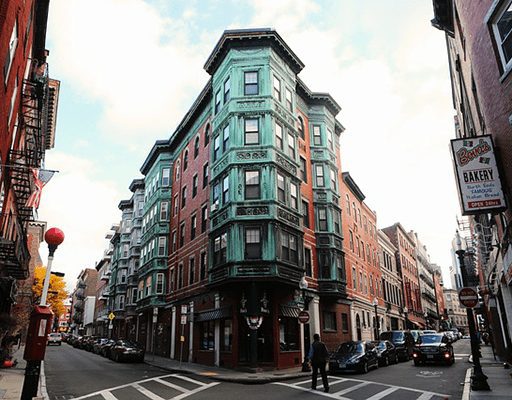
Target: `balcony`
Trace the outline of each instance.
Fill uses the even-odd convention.
[[[14,222],[14,231],[12,239],[0,238],[0,263],[4,266],[7,276],[11,276],[16,279],[26,279],[29,274],[29,264],[30,256],[26,241],[26,235],[20,223],[19,219],[12,216],[10,216]]]
[[[318,291],[321,297],[342,298],[347,298],[346,285],[346,281],[330,280],[318,280]]]

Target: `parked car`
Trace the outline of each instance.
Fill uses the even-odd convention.
[[[48,346],[53,344],[55,345],[59,345],[59,347],[62,343],[62,337],[61,333],[53,332],[54,333],[50,333],[47,338],[47,344]]]
[[[350,341],[341,344],[335,352],[330,355],[329,364],[329,372],[353,371],[356,372],[367,373],[370,368],[379,368],[377,353],[374,345],[368,341]]]
[[[81,348],[82,348],[87,351],[92,352],[94,343],[95,343],[98,338],[94,336],[87,336],[83,341]]]
[[[458,329],[459,328],[453,328],[449,331],[453,332],[453,333],[455,337],[455,341],[460,339],[462,338],[462,334],[461,333]]]
[[[422,335],[433,334],[437,334],[437,331],[433,330],[424,330],[420,331],[421,336]]]
[[[95,340],[92,346],[92,352],[96,354],[100,354],[103,345],[107,343],[110,340],[107,338],[99,338]]]
[[[110,358],[114,361],[118,362],[127,361],[143,362],[144,358],[144,349],[136,343],[126,340],[117,340],[110,349]]]
[[[107,358],[110,358],[110,351],[112,347],[115,343],[116,341],[112,339],[108,339],[107,342],[103,343],[100,347],[99,352],[100,355]]]
[[[374,345],[377,352],[377,356],[379,364],[379,366],[387,366],[390,364],[398,363],[398,356],[396,351],[396,347],[388,340],[382,340],[380,341],[376,341],[372,342]]]
[[[417,343],[421,334],[422,331],[420,330],[412,330],[408,331],[410,332],[414,339],[415,343]]]
[[[386,331],[381,333],[379,337],[380,340],[388,340],[393,343],[396,348],[397,356],[400,361],[407,361],[412,357],[412,353],[415,345],[415,340],[413,336],[409,331],[399,330],[392,331]]]
[[[413,355],[414,364],[417,366],[425,362],[440,362],[451,366],[455,361],[453,348],[446,335],[440,334],[422,335],[419,343],[414,350]]]
[[[456,341],[456,340],[454,332],[450,331],[446,331],[442,333],[447,337],[447,341],[448,339],[449,343],[452,343]]]

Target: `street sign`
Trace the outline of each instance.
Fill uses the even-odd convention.
[[[109,320],[111,321],[115,318],[115,314],[113,312],[109,312],[111,313],[108,315]]]
[[[310,316],[308,312],[303,310],[303,311],[300,312],[298,316],[298,319],[300,323],[305,324],[309,322],[310,318]]]
[[[181,318],[181,324],[183,325],[187,324],[187,317],[186,315],[182,315]]]
[[[181,314],[186,314],[188,312],[187,307],[187,305],[181,305]]]
[[[459,297],[460,303],[466,307],[471,308],[475,307],[478,303],[478,295],[475,289],[474,289],[470,287],[464,287],[460,289],[459,293]]]

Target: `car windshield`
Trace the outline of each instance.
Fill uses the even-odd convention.
[[[392,332],[383,332],[381,335],[381,339],[388,340],[395,342],[400,341],[404,341],[404,332],[394,331]]]
[[[423,335],[421,339],[422,344],[438,344],[442,342],[442,335]]]
[[[378,341],[380,342],[372,342],[376,347],[377,348],[382,349],[380,350],[385,350],[386,348],[386,342],[382,341]]]
[[[126,347],[138,347],[137,344],[129,341],[120,341],[119,343],[118,341],[118,345]]]
[[[362,343],[352,342],[347,342],[342,344],[341,344],[337,351],[337,353],[341,354],[345,354],[362,353],[363,351],[363,347]]]

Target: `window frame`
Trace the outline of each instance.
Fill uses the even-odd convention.
[[[244,260],[261,260],[262,256],[262,231],[261,227],[249,226],[251,227],[245,227],[244,232]],[[254,234],[258,234],[250,236],[249,233],[252,231]],[[257,241],[247,241],[250,239],[257,239]]]
[[[249,200],[261,199],[261,175],[260,170],[244,170],[244,199]],[[251,179],[247,175],[252,173],[256,173],[257,183],[248,183]],[[249,194],[253,192],[254,190],[255,194]]]
[[[257,117],[251,117],[247,118],[244,118],[244,144],[247,145],[259,145],[260,143],[260,138],[259,125],[260,119]],[[251,121],[256,121],[256,130],[249,130],[248,127],[248,122],[250,122]],[[256,140],[254,143],[252,140],[248,141],[248,135],[250,135],[249,138],[256,134]]]
[[[500,20],[505,14],[507,10],[512,9],[512,1],[509,0],[502,3],[492,17],[489,22],[492,33],[494,43],[498,52],[500,64],[500,68],[503,72],[503,76],[507,75],[512,69],[512,51],[508,60],[503,49],[503,45],[507,39],[512,39],[512,26],[511,28],[502,41],[501,36],[498,26]]]
[[[259,75],[258,71],[250,70],[252,71],[244,71],[244,96],[248,96],[257,95],[259,94]],[[256,80],[255,78],[255,82],[248,82],[248,79],[247,79],[250,74],[255,74]],[[247,90],[252,88],[256,88],[255,89],[254,93],[253,90]]]
[[[313,125],[313,145],[316,146],[322,146],[321,125]]]
[[[277,76],[273,74],[272,85],[272,93],[273,97],[277,99],[280,103],[281,101],[281,81]],[[277,82],[277,87],[276,85]]]

